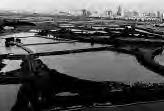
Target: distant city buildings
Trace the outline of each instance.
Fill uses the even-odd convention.
[[[125,10],[124,13],[124,17],[139,17],[139,12],[135,11],[133,11]]]
[[[106,11],[106,16],[110,18],[114,17],[113,16],[113,14],[112,10],[108,10],[110,11]]]
[[[141,14],[143,15],[142,16],[146,18],[155,18],[156,17],[156,13],[152,12],[145,12]]]
[[[161,18],[162,16],[160,11],[157,11],[157,18]]]
[[[130,10],[124,9],[120,6],[119,6],[116,12],[114,12],[116,13],[112,15],[114,18],[119,19],[133,20],[148,21],[163,21],[164,19],[164,13],[159,11],[156,12],[156,13],[152,11],[146,12],[141,12],[134,10]]]
[[[92,13],[89,11],[85,9],[82,9],[82,16],[87,17],[91,16]]]
[[[124,9],[120,4],[116,10],[114,9],[110,9],[110,7],[106,8],[104,11],[96,10],[91,10],[93,11],[85,9],[79,10],[69,11],[69,13],[67,12],[61,12],[58,14],[68,15],[66,16],[71,15],[72,15],[84,17],[100,17],[104,18],[103,17],[111,19],[120,19],[131,20],[148,21],[163,21],[164,19],[164,12],[160,11],[155,11],[157,12],[151,11],[143,12],[138,10],[126,9]]]
[[[123,7],[119,6],[117,12],[117,16],[122,16],[122,8]]]

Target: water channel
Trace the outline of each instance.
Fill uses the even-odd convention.
[[[58,71],[78,78],[97,81],[118,81],[127,83],[131,83],[140,81],[145,82],[163,82],[164,78],[161,76],[147,69],[139,64],[134,56],[126,54],[116,52],[108,51],[102,51],[100,52],[92,52],[73,54],[66,55],[50,56],[39,57],[49,68],[58,70]],[[0,40],[0,54],[10,53],[19,54],[27,54],[25,51],[17,47],[7,48],[4,47],[4,39],[1,39],[2,38],[14,36],[15,37],[25,37],[25,38],[21,39],[24,44],[54,42],[54,40],[50,39],[40,38],[36,37],[32,37],[26,38],[27,37],[25,36],[30,36],[35,35],[32,33],[16,33],[18,34],[14,34],[1,37]],[[76,42],[74,43],[64,43],[54,44],[38,45],[34,45],[26,46],[35,52],[44,52],[76,49],[88,48],[95,47],[99,47],[103,45],[96,44],[92,46],[88,43],[82,43]],[[15,101],[17,92],[19,89],[20,85],[0,85],[0,111],[9,111]],[[7,65],[1,70],[1,72],[5,72],[17,69],[21,68],[20,67],[21,60],[6,60],[2,61]]]

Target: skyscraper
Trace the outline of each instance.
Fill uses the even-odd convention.
[[[117,16],[122,16],[122,10],[121,6],[119,6],[117,12]]]
[[[160,11],[157,11],[157,18],[161,18],[161,14]]]
[[[82,9],[82,16],[87,17],[89,17],[91,14],[91,12],[85,9]]]
[[[112,17],[112,13],[113,14],[111,10],[110,10],[106,11],[107,18],[108,17]]]

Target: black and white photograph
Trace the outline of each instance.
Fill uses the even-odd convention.
[[[0,0],[0,111],[164,111],[164,0]]]

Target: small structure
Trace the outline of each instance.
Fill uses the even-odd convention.
[[[9,46],[14,44],[12,44],[14,41],[14,37],[9,37],[11,38],[6,38],[5,45],[6,47],[10,47]]]
[[[49,30],[42,30],[37,33],[37,34],[41,36],[47,36],[49,32]]]
[[[17,38],[16,39],[13,37],[8,38],[4,39],[6,40],[5,43],[6,48],[7,47],[15,45],[14,42],[19,43],[21,43],[21,39]]]

